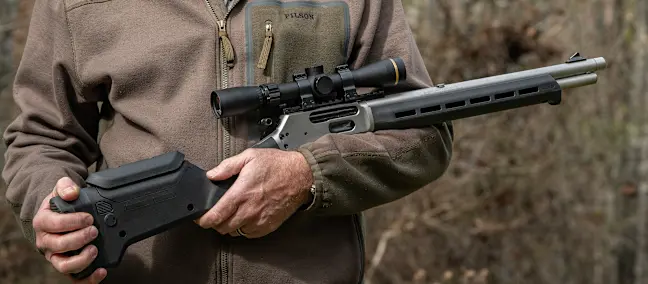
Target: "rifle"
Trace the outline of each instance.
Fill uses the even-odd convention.
[[[237,87],[213,91],[210,98],[214,116],[218,119],[257,111],[262,139],[252,147],[290,150],[329,134],[353,134],[380,130],[425,127],[439,123],[538,104],[560,105],[563,90],[594,84],[598,81],[596,71],[607,68],[603,57],[588,59],[577,53],[562,64],[449,84],[385,95],[386,91],[407,79],[405,65],[401,58],[389,58],[351,71],[346,64],[338,66],[333,74],[324,74],[322,66],[306,68],[304,72],[293,75],[293,82]],[[86,181],[87,186],[81,189],[79,198],[69,203],[57,196],[50,200],[51,211],[61,213],[86,212],[92,215],[100,235],[90,243],[98,247],[98,256],[88,268],[72,276],[78,279],[87,278],[97,267],[109,268],[118,266],[128,246],[169,229],[184,221],[197,219],[215,205],[235,180],[236,176],[227,180],[214,182],[206,178],[206,171],[187,161],[182,153],[177,151],[90,174]],[[357,88],[373,89],[361,95]],[[80,254],[81,249],[67,253]]]

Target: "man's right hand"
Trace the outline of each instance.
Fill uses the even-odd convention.
[[[50,210],[49,201],[53,196],[58,196],[67,201],[71,201],[77,199],[79,195],[79,187],[68,177],[59,179],[52,193],[43,200],[39,209],[33,220],[37,247],[57,271],[66,274],[81,272],[84,268],[88,267],[97,256],[97,249],[94,245],[85,246],[98,236],[98,229],[93,226],[93,216],[84,212],[60,214]],[[88,277],[82,280],[75,280],[69,277],[75,283],[99,283],[106,277],[107,273],[106,269],[101,268],[96,270]],[[83,248],[80,254],[72,256],[67,256],[62,253],[75,250]]]

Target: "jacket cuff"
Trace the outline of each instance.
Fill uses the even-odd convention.
[[[330,200],[324,187],[323,177],[321,169],[319,166],[319,164],[310,150],[306,149],[306,147],[299,147],[296,151],[300,152],[305,158],[311,169],[313,176],[313,184],[311,188],[310,188],[312,196],[312,202],[304,207],[301,211],[301,213],[306,213],[311,214],[315,212],[319,209],[329,207]]]
[[[75,172],[59,165],[54,165],[35,170],[25,179],[21,181],[21,188],[15,188],[14,183],[8,184],[8,189],[5,198],[5,202],[11,206],[15,218],[19,223],[23,235],[35,249],[36,238],[32,222],[40,207],[44,199],[48,197],[54,189],[58,180],[63,177],[68,177],[78,185],[84,188],[84,180],[82,176]]]

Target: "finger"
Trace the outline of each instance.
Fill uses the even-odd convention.
[[[240,203],[239,194],[232,191],[228,191],[217,203],[216,205],[198,219],[197,218],[196,223],[204,229],[217,227],[222,223],[231,217],[238,209]]]
[[[54,195],[59,196],[64,200],[68,201],[72,201],[78,198],[79,193],[80,189],[78,185],[68,177],[63,177],[57,181],[55,188]]]
[[[45,250],[44,253],[45,259],[49,262],[51,262],[51,258],[53,254],[54,255],[55,254],[49,251]]]
[[[58,180],[53,189],[52,192],[43,199],[40,206],[39,211],[48,210],[51,208],[49,203],[50,199],[56,196],[61,196],[64,200],[68,201],[75,200],[78,196],[78,186],[68,177],[63,177]],[[69,189],[65,190],[64,189],[72,187],[72,193]],[[60,193],[64,193],[63,195]]]
[[[250,160],[252,156],[247,150],[239,154],[224,160],[216,167],[210,170],[206,173],[208,178],[212,180],[224,180],[229,178],[239,173],[245,165]]]
[[[81,248],[96,238],[98,234],[97,228],[93,226],[90,226],[84,229],[65,234],[47,234],[49,233],[42,234],[37,242],[39,247],[44,250],[54,253],[61,253],[76,250]]]
[[[241,232],[242,231],[245,235],[243,236],[250,239],[256,238],[259,238],[266,235],[266,234],[262,228],[253,226],[254,225],[246,225],[239,228]]]
[[[40,214],[41,211],[50,211],[50,199],[56,196],[55,191],[56,193],[56,188],[54,188],[50,194],[49,194],[42,200],[41,205],[37,213],[38,214]]]
[[[256,218],[255,221],[248,222],[248,223],[239,229],[245,233],[246,237],[250,239],[263,237],[271,233],[277,229],[282,222],[270,221],[262,221],[258,218]]]
[[[93,217],[89,213],[83,212],[79,212],[63,214],[55,213],[51,211],[40,211],[35,217],[33,221],[33,226],[36,230],[51,233],[59,233],[68,232],[81,229],[93,225]]]
[[[73,279],[70,277],[73,281],[72,282],[76,284],[97,284],[104,280],[107,275],[107,270],[103,268],[99,268],[94,271],[91,275],[84,279],[80,280]]]
[[[60,272],[65,274],[74,273],[78,273],[90,265],[97,255],[98,251],[96,247],[92,245],[86,247],[82,250],[80,254],[68,257],[60,254],[54,254],[50,257],[50,261],[56,270]]]
[[[224,235],[233,233],[238,234],[236,231],[237,228],[240,228],[248,223],[251,219],[250,214],[246,213],[246,210],[239,206],[239,209],[229,218],[225,221],[218,225],[213,227],[215,230]]]
[[[253,238],[251,237],[250,237],[250,233],[247,231],[250,229],[245,229],[246,227],[244,226],[240,228],[239,229],[239,230],[233,230],[235,231],[230,232],[229,235],[234,237],[238,237]],[[244,235],[239,234],[239,231],[240,230],[243,234]]]
[[[264,218],[256,217],[249,221],[243,226],[239,229],[245,233],[246,237],[250,239],[263,237],[277,230],[286,219],[281,217],[273,218]]]
[[[55,185],[55,189],[60,190],[65,188],[78,186],[71,178],[67,177],[63,177],[59,179]]]
[[[264,227],[254,225],[249,223],[246,225],[241,226],[243,227],[239,227],[239,229],[244,235],[238,234],[240,233],[236,230],[235,230],[229,233],[232,237],[237,237],[241,236],[250,239],[259,238],[267,235],[273,231],[275,231],[269,226],[262,226]]]
[[[244,229],[245,226],[241,227],[237,230],[235,230],[229,233],[230,236],[237,237],[248,237],[249,235],[248,230]],[[244,234],[240,234],[239,232],[240,231]]]
[[[243,202],[241,192],[242,194],[241,188],[245,188],[248,186],[245,178],[238,178],[230,188],[216,204],[208,211],[195,221],[198,225],[205,229],[217,227],[230,218],[238,209]]]

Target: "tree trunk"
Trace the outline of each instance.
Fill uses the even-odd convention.
[[[647,70],[648,66],[646,61],[648,55],[646,48],[648,41],[646,14],[648,5],[643,1],[636,1],[635,30],[636,30],[635,43],[635,54],[633,70],[633,85],[632,94],[638,108],[635,112],[638,116],[637,127],[638,125],[639,135],[636,141],[641,153],[638,170],[640,180],[639,185],[639,189],[638,204],[636,213],[637,239],[637,256],[634,270],[635,276],[635,283],[646,283],[647,277],[646,265],[648,264],[648,245],[646,225],[646,214],[648,214],[648,115],[645,113],[648,108],[647,101],[645,97],[648,90],[645,83],[648,74]]]

